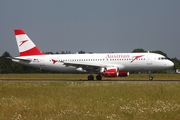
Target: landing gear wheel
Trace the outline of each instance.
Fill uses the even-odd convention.
[[[153,78],[151,75],[149,78],[150,81],[154,79]]]
[[[89,80],[94,80],[94,76],[92,75],[90,75],[86,78]]]
[[[100,74],[96,76],[96,80],[102,80],[102,76]]]

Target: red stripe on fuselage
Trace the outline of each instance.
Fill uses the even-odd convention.
[[[44,55],[44,53],[40,51],[37,47],[35,47],[33,48],[23,52],[20,52],[20,56],[25,56],[38,55]]]

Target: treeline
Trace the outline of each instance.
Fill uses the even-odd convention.
[[[7,59],[7,57],[11,57],[11,55],[7,51],[3,53],[1,57],[0,55],[0,74],[16,73],[57,73],[53,71],[48,71],[42,70],[38,68],[35,68],[23,65],[13,62],[11,61],[13,60]],[[179,60],[176,58],[171,58],[171,59],[174,63],[175,64],[174,68],[171,69],[179,69],[180,67],[180,60]],[[47,54],[73,54],[69,51],[63,51],[59,53],[57,51],[56,53],[50,52],[44,52]],[[156,50],[158,51],[151,51],[149,52],[157,53],[161,54],[167,57],[166,53]],[[147,52],[140,48],[141,49],[137,48],[139,49],[135,49],[131,52]],[[83,54],[86,52],[82,51],[79,51],[78,54]]]
[[[13,62],[12,61],[12,60],[5,58],[7,57],[11,57],[11,56],[8,52],[4,52],[0,58],[0,72],[1,74],[14,73],[42,73],[43,71],[39,69],[30,67],[28,66],[23,65]]]

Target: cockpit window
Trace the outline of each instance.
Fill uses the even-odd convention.
[[[167,60],[167,58],[165,57],[159,57],[158,60]]]

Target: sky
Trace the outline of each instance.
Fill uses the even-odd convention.
[[[114,52],[127,53],[132,51],[137,48],[141,48],[148,51],[160,50],[167,54],[171,58],[177,57],[176,58],[180,59],[180,0],[1,0],[0,3],[0,55],[7,51],[13,56],[18,56],[19,54],[14,34],[14,29],[23,29],[31,39],[39,48],[42,52],[53,52],[70,51],[75,53],[82,50],[86,52],[101,53]]]

